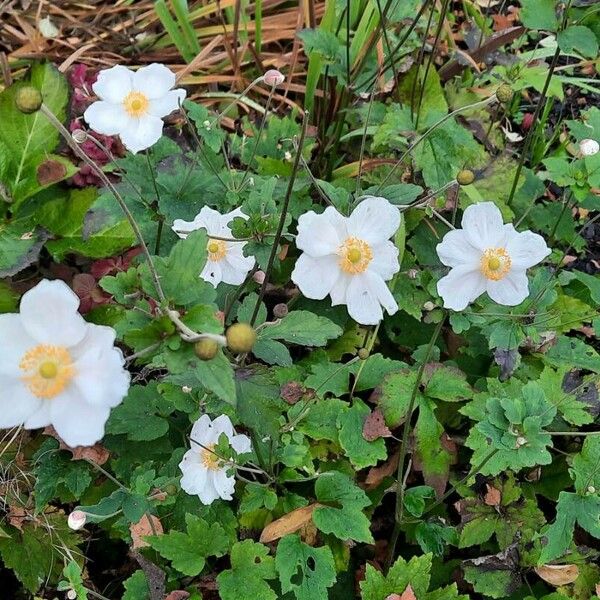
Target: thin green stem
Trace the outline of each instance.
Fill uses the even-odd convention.
[[[308,113],[304,112],[301,133],[295,158],[292,173],[289,178],[288,185],[281,210],[281,214],[270,255],[268,261],[264,280],[261,286],[257,300],[255,305],[250,324],[254,325],[260,309],[260,305],[263,300],[276,257],[280,240],[282,236],[293,187],[300,164],[300,156],[303,149],[308,121]]]

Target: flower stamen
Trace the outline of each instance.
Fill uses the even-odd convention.
[[[123,103],[126,112],[132,117],[141,117],[147,113],[149,105],[149,99],[143,93],[136,91],[132,91],[124,98]]]
[[[56,346],[40,344],[25,353],[19,364],[20,369],[25,373],[21,378],[33,394],[39,398],[49,399],[54,397],[64,390],[76,372],[71,357],[67,349],[61,346]]]
[[[504,248],[489,248],[485,250],[481,259],[480,268],[483,275],[488,279],[496,281],[503,279],[510,271],[512,262],[510,257]]]
[[[214,443],[202,448],[200,453],[201,455],[201,460],[205,468],[209,470],[214,471],[219,469],[221,465],[221,461],[214,451],[215,445]]]
[[[217,262],[223,259],[226,255],[227,251],[226,242],[222,240],[210,239],[207,245],[208,257],[209,261]]]
[[[370,246],[364,241],[354,237],[350,237],[341,245],[338,251],[340,268],[345,272],[351,274],[355,274],[364,272],[373,258],[373,254]]]

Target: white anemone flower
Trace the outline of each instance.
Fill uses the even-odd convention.
[[[449,231],[437,247],[438,256],[444,265],[451,267],[450,272],[437,283],[438,292],[444,301],[444,307],[459,311],[464,309],[486,291],[492,300],[501,305],[514,306],[524,301],[529,294],[528,280],[526,270],[540,262],[550,254],[550,250],[541,236],[530,231],[517,232],[512,224],[504,224],[500,210],[490,201],[469,206],[465,211],[462,218],[462,228]]]
[[[120,404],[128,390],[130,381],[129,373],[124,369],[124,360],[121,351],[114,347],[115,331],[109,327],[87,323],[78,312],[79,298],[63,281],[43,280],[22,296],[19,314],[0,314],[0,376],[2,383],[0,390],[0,428],[7,428],[23,425],[27,430],[51,425],[66,444],[72,447],[93,445],[103,437],[105,424],[112,408]]]
[[[134,72],[123,66],[119,65],[100,71],[97,80],[92,87],[99,100],[88,107],[84,113],[84,118],[92,130],[103,135],[118,135],[125,147],[134,154],[155,144],[162,135],[163,125],[162,118],[179,108],[187,93],[182,89],[171,89],[175,84],[175,74],[164,65],[153,63]]]
[[[183,475],[181,479],[181,488],[190,495],[197,495],[203,504],[208,505],[217,499],[232,500],[235,484],[235,476],[227,474],[232,467],[219,457],[214,450],[218,443],[221,434],[225,434],[231,447],[239,454],[251,452],[251,440],[245,435],[236,433],[229,417],[225,415],[221,415],[212,421],[208,415],[203,415],[194,423],[191,433],[191,449],[187,451],[179,465]]]
[[[200,275],[202,279],[210,283],[215,287],[221,282],[234,285],[242,284],[249,271],[254,267],[255,261],[254,257],[244,256],[243,249],[247,242],[229,241],[233,237],[229,224],[235,217],[248,218],[239,208],[223,215],[205,205],[193,221],[175,220],[171,229],[181,238],[185,239],[190,232],[200,229],[205,229],[209,237],[207,245],[207,261]]]
[[[291,277],[306,297],[313,299],[323,299],[329,294],[333,305],[345,304],[351,317],[360,324],[369,325],[377,324],[383,317],[382,305],[390,315],[397,311],[398,306],[386,283],[399,271],[398,250],[390,240],[399,227],[401,216],[399,210],[383,197],[368,197],[359,204],[349,217],[344,217],[334,207],[329,207],[321,214],[310,211],[299,217],[296,245],[303,252],[298,259]]]

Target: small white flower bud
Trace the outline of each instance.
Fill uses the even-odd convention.
[[[209,120],[205,120],[203,123],[204,128],[208,130],[212,129],[211,128],[211,124]]]
[[[77,594],[75,590],[71,589],[69,589],[66,594],[67,599],[70,600],[76,600],[77,598]]]
[[[270,69],[264,74],[263,79],[266,84],[275,87],[281,84],[285,80],[285,76],[279,71],[274,69]]]
[[[424,303],[423,308],[426,311],[431,311],[435,308],[435,304],[433,302],[429,301],[428,301]]]
[[[287,151],[286,151],[284,155],[284,159],[287,161],[290,161],[292,159],[292,155],[291,152]]]
[[[76,510],[69,514],[68,519],[68,526],[73,530],[77,531],[84,527],[85,523],[86,523],[87,517],[85,512],[78,510]]]
[[[86,132],[85,131],[81,129],[76,129],[72,134],[72,138],[77,144],[81,144],[85,142],[88,136]]]
[[[588,485],[587,492],[591,494],[597,493],[596,492],[596,488],[594,486],[590,485],[589,487]]]
[[[590,139],[583,139],[579,144],[579,148],[581,155],[585,157],[592,156],[596,155],[600,150],[600,144],[596,140]]]
[[[253,276],[253,280],[261,286],[265,279],[265,274],[262,270],[258,270]]]
[[[186,385],[182,386],[182,392],[187,394],[190,393],[191,393],[192,389],[190,386],[184,386]]]

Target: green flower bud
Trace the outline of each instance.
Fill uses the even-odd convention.
[[[250,352],[256,341],[257,335],[252,326],[246,323],[237,323],[232,325],[227,329],[226,334],[227,344],[230,350],[235,353],[243,353]]]
[[[456,179],[458,183],[462,186],[468,185],[474,182],[475,176],[472,170],[467,169],[463,169],[457,174]]]
[[[212,359],[216,356],[219,349],[219,346],[217,342],[211,339],[202,339],[194,344],[194,351],[197,357],[204,361],[208,361]]]
[[[510,85],[506,84],[501,84],[496,91],[496,96],[501,103],[507,103],[511,101],[514,95],[514,93]]]
[[[42,96],[39,90],[32,86],[25,86],[17,89],[15,100],[17,107],[22,113],[28,114],[36,112],[41,106],[43,101]]]

